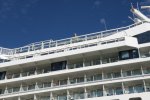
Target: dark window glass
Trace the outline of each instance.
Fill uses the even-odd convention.
[[[150,31],[146,32],[145,32],[138,35],[134,36],[135,37],[139,40],[138,41],[139,44],[146,43],[150,42]]]
[[[62,61],[60,62],[56,62],[51,64],[51,71],[55,71],[59,70],[66,69],[66,67],[67,61]]]
[[[120,50],[119,55],[120,60],[124,60],[129,59],[138,58],[139,57],[138,50],[136,49],[134,49],[132,50],[121,51]]]
[[[0,72],[0,80],[6,79],[5,78],[6,72],[4,71],[5,72]]]
[[[135,97],[137,98],[131,98],[128,100],[143,100],[139,97]]]

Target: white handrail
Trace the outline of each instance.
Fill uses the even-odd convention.
[[[47,48],[55,47],[61,45],[65,45],[74,43],[79,42],[90,40],[96,39],[99,38],[107,37],[108,36],[119,32],[124,30],[129,29],[135,26],[140,25],[144,23],[148,23],[144,21],[145,22],[141,22],[137,23],[124,27],[113,29],[103,31],[99,32],[92,33],[84,35],[82,35],[74,37],[63,39],[58,40],[54,41],[53,40],[49,40],[38,42],[32,43],[28,45],[22,47],[11,49],[0,47],[0,54],[11,55],[19,53],[22,53],[32,51],[39,50]]]

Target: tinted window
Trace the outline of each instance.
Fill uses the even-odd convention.
[[[62,69],[66,69],[66,67],[67,61],[62,61],[60,62],[56,62],[51,64],[51,71],[62,70]]]
[[[3,80],[5,78],[6,72],[0,72],[0,80]]]
[[[120,50],[119,55],[120,60],[130,59],[134,58],[138,58],[139,57],[138,50],[136,49],[134,49],[132,50],[121,51]]]
[[[139,97],[135,98],[131,98],[128,100],[143,100]]]
[[[133,37],[137,37],[138,41],[139,44],[146,43],[150,42],[150,31],[146,32],[145,32],[135,36]]]

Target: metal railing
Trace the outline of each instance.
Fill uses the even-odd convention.
[[[150,75],[150,69],[147,73],[147,69],[138,69],[134,70],[130,70],[131,75],[125,74],[129,72],[130,71],[126,72],[128,71],[112,72],[110,75],[110,77],[106,77],[109,76],[109,73],[103,73],[103,74],[101,73],[89,76],[84,77],[84,76],[72,78],[61,80],[57,80],[53,81],[53,80],[50,82],[45,82],[41,83],[37,82],[33,84],[25,85],[21,84],[20,86],[16,86],[11,88],[9,87],[5,88],[1,94],[0,95],[7,95],[16,93],[20,93],[24,92],[40,90],[59,87],[64,87],[72,85],[85,84],[99,82],[108,81],[119,80],[127,78],[144,77]],[[120,75],[116,75],[117,72]],[[62,83],[64,84],[61,84]],[[138,88],[137,89],[138,91]],[[118,91],[119,93],[119,90]]]
[[[118,38],[102,41],[101,41],[93,43],[80,45],[72,47],[67,47],[62,49],[58,49],[50,51],[42,52],[39,54],[38,55],[36,54],[23,56],[19,56],[14,58],[10,58],[13,60],[4,60],[0,61],[0,63],[8,62],[16,60],[26,59],[35,57],[40,56],[42,56],[52,54],[63,52],[75,50],[85,48],[92,47],[100,45],[104,45],[108,44],[115,43],[123,41],[125,41],[125,37],[120,37],[122,38]]]
[[[65,45],[76,43],[85,41],[97,39],[106,37],[124,30],[129,29],[138,25],[140,25],[144,23],[148,23],[146,22],[140,22],[138,23],[137,23],[124,27],[114,29],[98,32],[92,33],[84,35],[78,36],[73,37],[59,40],[53,41],[54,40],[49,40],[38,42],[32,43],[28,45],[21,47],[12,49],[2,48],[1,46],[0,50],[0,54],[11,55],[15,54],[28,52],[33,51],[44,49],[49,48],[60,46]]]

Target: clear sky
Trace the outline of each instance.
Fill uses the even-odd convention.
[[[13,48],[22,46],[35,42],[51,39],[55,40],[58,39],[67,38],[73,36],[74,33],[77,33],[77,35],[85,34],[98,31],[105,30],[105,28],[103,24],[104,20],[106,23],[107,29],[115,28],[128,25],[134,23],[127,17],[133,15],[130,11],[130,3],[132,2],[134,6],[135,6],[138,1],[140,4],[144,2],[150,3],[150,0],[0,0],[0,46],[9,48]]]

